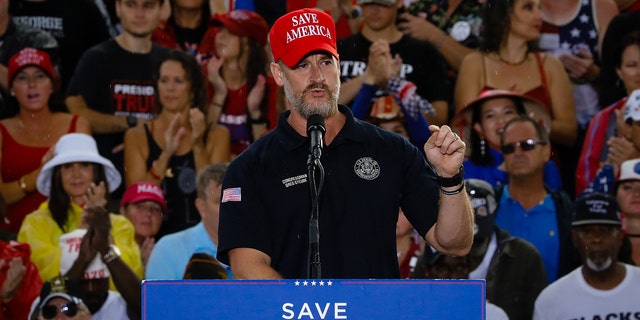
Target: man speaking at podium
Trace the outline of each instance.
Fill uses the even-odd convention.
[[[336,48],[335,27],[332,18],[323,12],[311,9],[304,9],[288,13],[277,20],[270,31],[270,41],[274,62],[269,66],[277,84],[284,87],[288,110],[281,114],[276,128],[253,144],[230,164],[222,186],[218,260],[230,265],[235,279],[310,279],[310,234],[319,236],[316,244],[321,268],[321,278],[364,278],[391,279],[400,277],[395,244],[395,228],[400,208],[428,243],[443,254],[465,255],[470,248],[473,236],[473,214],[464,188],[462,166],[466,144],[448,127],[429,126],[432,134],[424,147],[428,163],[420,151],[403,138],[356,119],[346,106],[338,105],[340,64]],[[312,157],[320,158],[321,152],[323,169],[309,179],[308,163]],[[316,203],[312,201],[311,180],[321,181]],[[311,212],[316,207],[318,227],[316,232],[310,231]],[[310,123],[309,118],[320,119],[320,123]]]

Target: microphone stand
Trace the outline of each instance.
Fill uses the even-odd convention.
[[[319,146],[315,146],[309,155],[307,164],[308,170],[308,174],[307,176],[310,189],[311,199],[311,217],[309,223],[309,239],[308,278],[313,279],[321,279],[321,266],[319,244],[320,237],[319,230],[319,222],[318,218],[319,214],[319,196],[323,186],[325,173],[324,174],[324,169],[320,161],[321,151]],[[319,183],[316,185],[316,173],[319,173]]]

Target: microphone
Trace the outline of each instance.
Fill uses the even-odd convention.
[[[307,119],[307,134],[310,139],[310,144],[309,155],[307,160],[308,176],[311,200],[311,216],[309,222],[309,254],[307,263],[308,277],[319,279],[321,278],[321,268],[319,243],[320,237],[318,217],[319,215],[319,195],[323,185],[324,177],[324,171],[320,159],[322,153],[323,143],[323,138],[326,131],[324,117],[318,114],[312,114]],[[319,185],[316,184],[316,173],[319,173]]]
[[[321,157],[323,145],[323,138],[326,131],[324,120],[324,117],[318,114],[313,114],[308,117],[307,122],[307,134],[310,138],[310,153],[315,159],[319,159]]]

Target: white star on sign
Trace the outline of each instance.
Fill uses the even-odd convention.
[[[304,286],[307,286],[308,284],[307,280],[306,282],[305,280],[303,283]]]
[[[328,286],[332,286],[333,282],[331,281],[329,281],[327,282]]]
[[[324,281],[321,281],[319,282],[320,286],[324,286]]]
[[[298,281],[296,281],[294,282],[295,286],[299,286],[300,282]]]
[[[312,281],[311,283],[313,287],[314,286],[316,285],[316,281]]]

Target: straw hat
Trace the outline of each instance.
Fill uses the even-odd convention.
[[[452,130],[464,138],[466,142],[470,141],[471,128],[472,124],[472,115],[475,108],[479,107],[485,102],[492,99],[501,98],[508,98],[521,101],[525,109],[526,115],[531,116],[539,123],[544,126],[549,134],[551,127],[551,117],[549,112],[541,102],[512,91],[495,89],[493,90],[486,90],[482,92],[478,98],[470,102],[462,109],[456,113],[451,123]]]

